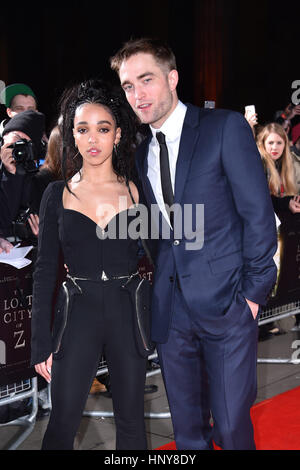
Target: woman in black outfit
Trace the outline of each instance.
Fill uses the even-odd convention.
[[[135,449],[146,449],[146,442],[144,422],[144,390],[146,371],[146,359],[139,356],[134,339],[132,306],[129,293],[122,287],[137,270],[139,246],[138,241],[129,237],[128,226],[133,217],[128,209],[138,202],[139,196],[136,186],[129,180],[134,138],[136,134],[135,119],[122,91],[113,91],[109,85],[89,80],[65,93],[61,108],[63,144],[63,175],[75,174],[72,179],[50,183],[45,192],[41,203],[38,254],[34,276],[32,324],[32,361],[38,373],[51,383],[52,410],[42,449],[72,449],[74,439],[101,356],[105,354],[110,375],[113,405],[116,428],[116,448],[120,450]],[[67,280],[59,295],[52,334],[51,329],[51,308],[57,273],[60,248],[63,253],[64,262],[68,267]],[[119,228],[124,235],[124,223],[128,237],[118,237]]]

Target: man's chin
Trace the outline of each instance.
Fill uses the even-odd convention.
[[[152,116],[148,115],[148,116],[143,113],[139,113],[138,115],[139,119],[142,124],[150,124],[154,121],[153,120]]]

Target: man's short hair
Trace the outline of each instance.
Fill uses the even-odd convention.
[[[163,41],[159,39],[151,38],[142,38],[138,39],[132,39],[126,42],[123,46],[110,60],[110,64],[112,69],[118,73],[120,68],[123,61],[128,59],[132,56],[141,53],[151,54],[159,64],[163,66],[167,66],[168,71],[172,70],[177,69],[176,60],[175,56],[168,44]]]

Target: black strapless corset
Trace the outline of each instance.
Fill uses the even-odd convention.
[[[136,215],[129,215],[129,209],[117,213],[108,223],[105,228],[101,228],[96,222],[84,214],[75,210],[62,208],[63,215],[63,219],[61,235],[61,243],[64,256],[64,260],[68,267],[69,271],[76,274],[93,278],[100,278],[105,273],[108,277],[124,274],[130,274],[136,270],[138,262],[139,241],[131,238],[129,231],[130,223],[134,221]]]

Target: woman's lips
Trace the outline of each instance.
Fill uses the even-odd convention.
[[[89,150],[88,148],[88,153],[92,155],[98,155],[100,152],[100,150],[96,148],[90,148]]]

